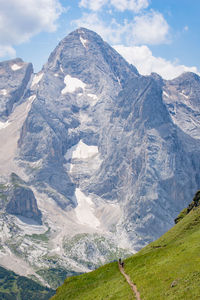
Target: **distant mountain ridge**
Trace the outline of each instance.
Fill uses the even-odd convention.
[[[33,274],[48,281],[46,274],[48,267],[77,272],[85,272],[122,254],[126,255],[137,250],[157,238],[173,225],[173,220],[188,202],[200,185],[200,124],[199,120],[200,94],[200,77],[192,73],[185,73],[173,80],[165,81],[159,75],[141,76],[133,65],[129,64],[97,34],[84,28],[80,28],[70,34],[59,43],[40,72],[33,75],[32,65],[17,59],[0,63],[1,88],[0,93],[0,139],[2,143],[0,155],[0,171],[2,188],[9,191],[11,187],[10,173],[15,173],[24,183],[29,192],[23,192],[21,207],[15,214],[14,208],[16,204],[10,193],[2,196],[0,221],[2,225],[0,233],[2,249],[0,251],[4,266],[8,265],[9,258],[13,257],[13,270],[23,275]],[[32,200],[26,202],[28,193]],[[24,213],[24,202],[26,209]],[[14,264],[16,258],[18,263]]]

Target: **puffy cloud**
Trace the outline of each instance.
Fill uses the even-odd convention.
[[[137,13],[142,9],[147,8],[149,5],[149,1],[147,0],[112,0],[110,1],[113,6],[120,11],[130,10],[136,13]]]
[[[79,27],[85,27],[89,29],[93,30],[100,34],[104,39],[110,43],[120,43],[128,45],[143,44],[145,43],[150,44],[157,44],[167,42],[169,27],[167,23],[161,14],[157,12],[152,11],[148,14],[143,15],[139,16],[136,16],[134,20],[130,22],[126,20],[121,24],[114,19],[113,18],[111,22],[107,23],[102,20],[97,13],[84,13],[80,19],[72,21],[74,22],[72,23]]]
[[[159,57],[154,57],[152,54],[151,50],[146,46],[140,46],[126,47],[122,45],[116,45],[118,46],[114,46],[114,47],[127,61],[135,66],[142,75],[148,75],[152,73],[150,72],[155,72],[162,76],[165,79],[172,79],[178,76],[184,72],[192,72],[196,73],[200,75],[196,67],[189,67],[182,65],[177,64],[177,62],[172,62]]]
[[[96,1],[90,0],[81,0],[79,4],[80,8],[81,7],[87,8],[94,11],[98,11],[100,9],[106,4],[107,4],[108,1],[106,0],[94,0]]]
[[[94,11],[97,11],[106,5],[110,5],[114,7],[116,9],[123,12],[123,11],[128,10],[138,13],[140,10],[145,8],[148,7],[149,3],[149,0],[106,0],[81,0],[79,4],[81,8],[82,7],[87,8]]]
[[[135,41],[135,43],[139,44],[143,43],[150,44],[159,44],[167,41],[168,38],[169,26],[161,13],[153,11],[149,13],[144,15],[138,16],[135,17],[134,22],[133,29],[133,33]]]
[[[127,27],[126,25],[124,26],[116,22],[114,18],[108,25],[101,20],[96,13],[84,13],[80,19],[76,20],[73,21],[73,24],[77,27],[84,27],[92,30],[96,32],[102,36],[105,40],[111,43],[120,43],[121,41],[122,36],[126,35],[127,33]]]
[[[47,31],[51,32],[56,30],[56,21],[62,11],[62,7],[58,0],[5,0],[0,0],[0,4],[1,8],[0,13],[0,46],[7,50],[7,54],[11,53],[14,51],[11,46],[22,43],[28,40],[33,36],[38,33],[42,31]],[[6,51],[1,51],[0,54],[5,52]]]
[[[2,57],[6,56],[14,58],[16,55],[16,51],[12,48],[14,47],[8,46],[0,46],[0,57]]]

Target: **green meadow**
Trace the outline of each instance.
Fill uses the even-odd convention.
[[[135,299],[129,286],[126,282],[123,276],[119,271],[117,261],[103,266],[92,272],[84,274],[77,276],[67,278],[62,286],[58,288],[56,294],[51,300],[76,300],[100,300],[107,299],[111,300],[130,299]]]
[[[130,276],[132,280],[136,284],[142,299],[155,300],[172,299],[191,300],[200,299],[200,207],[192,211],[170,230],[160,238],[143,249],[140,252],[126,260],[125,270]]]
[[[196,207],[185,216],[170,230],[157,240],[144,248],[136,254],[125,260],[125,271],[136,285],[143,300],[161,300],[170,299],[191,300],[200,299],[200,207]],[[103,300],[112,299],[122,299],[126,300],[131,299],[135,299],[129,286],[119,271],[116,262],[103,266],[92,272],[78,276],[67,278],[62,286],[58,288],[56,294],[51,300],[82,299],[80,300],[99,299]]]

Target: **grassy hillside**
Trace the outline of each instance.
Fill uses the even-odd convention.
[[[135,255],[125,260],[125,272],[130,276],[132,280],[137,286],[143,300],[158,300],[171,299],[190,300],[200,299],[200,207],[195,207],[177,224],[169,231],[156,241],[150,244]],[[76,299],[86,300],[87,299],[125,299],[123,300],[131,299],[131,291],[129,287],[118,270],[117,263],[111,263],[100,268],[90,273],[75,277],[68,278],[62,286],[57,291],[56,295],[52,298],[53,300]]]
[[[118,266],[117,262],[114,262],[101,267],[96,270],[89,273],[67,278],[62,286],[58,288],[56,294],[52,299],[53,300],[100,300],[104,299],[109,300],[134,299],[133,295],[131,291],[124,278],[118,270]]]
[[[11,300],[35,300],[37,299],[42,300],[46,300],[50,298],[55,292],[54,290],[50,289],[44,287],[32,280],[22,276],[20,276],[11,271],[7,270],[2,267],[0,267],[0,299]]]
[[[198,207],[185,216],[181,221],[159,239],[146,247],[132,257],[126,260],[125,270],[136,284],[141,294],[142,299],[154,300],[173,299],[179,299],[184,300],[193,299],[191,300],[200,299],[200,207]]]

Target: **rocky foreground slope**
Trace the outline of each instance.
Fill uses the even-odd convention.
[[[37,74],[33,74],[32,65],[24,63],[19,59],[0,63],[1,88],[0,107],[0,172],[1,176],[0,195],[0,250],[1,264],[23,275],[33,274],[41,280],[50,284],[54,282],[47,271],[49,267],[65,275],[71,272],[84,272],[118,256],[136,251],[149,242],[157,238],[173,225],[173,220],[200,186],[200,112],[200,77],[192,73],[186,73],[171,81],[164,80],[156,74],[149,76],[141,76],[133,66],[129,64],[94,32],[80,28],[63,39],[52,53],[41,71]]]

